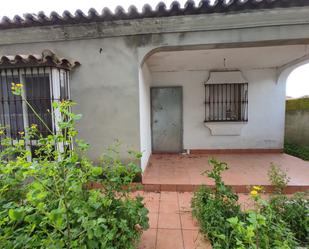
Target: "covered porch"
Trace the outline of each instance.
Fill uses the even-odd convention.
[[[219,159],[227,160],[231,167],[229,175],[230,184],[237,184],[240,179],[244,179],[243,184],[265,184],[267,170],[271,162],[286,163],[288,167],[299,172],[293,165],[304,164],[295,159],[278,153],[282,151],[284,140],[284,128],[285,116],[286,80],[289,74],[293,69],[309,60],[308,45],[304,44],[288,45],[246,47],[237,47],[208,49],[199,47],[173,49],[155,52],[146,57],[139,73],[140,141],[140,149],[143,153],[141,164],[147,183],[152,183],[156,174],[160,173],[162,178],[173,181],[169,176],[169,172],[178,173],[184,172],[176,179],[183,184],[198,184],[204,181],[200,174],[207,163],[209,156],[191,155],[198,152],[234,151],[243,153],[231,155],[218,155]],[[257,182],[246,182],[248,178],[254,171],[261,172],[261,176],[256,178]],[[181,153],[191,154],[186,156],[175,155],[160,157],[154,153]],[[276,154],[242,154],[248,151],[275,153]],[[188,177],[195,172],[197,176],[193,180]],[[151,171],[151,178],[147,177]],[[233,166],[238,165],[239,169]]]
[[[268,179],[267,174],[271,164],[275,164],[285,171],[290,179],[288,186],[285,193],[292,193],[300,191],[304,191],[309,189],[309,163],[298,158],[282,153],[243,153],[227,153],[195,154],[186,155],[174,154],[155,154],[151,155],[147,168],[143,175],[143,183],[145,191],[193,191],[201,185],[214,185],[214,182],[210,180],[207,176],[203,176],[202,173],[212,168],[207,161],[212,158],[228,163],[229,169],[223,175],[223,179],[227,185],[232,186],[235,191],[239,193],[247,193],[252,185],[260,185],[264,187],[265,191],[271,191],[272,187]]]

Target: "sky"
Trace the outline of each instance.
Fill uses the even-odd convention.
[[[301,97],[305,95],[309,95],[309,64],[306,64],[295,69],[289,76],[287,82],[287,86],[286,91],[287,91],[286,95],[289,96],[296,98],[297,97]]]
[[[0,17],[7,16],[11,18],[16,14],[21,15],[25,13],[32,13],[36,14],[40,11],[44,11],[48,16],[53,10],[61,14],[64,10],[68,10],[73,13],[78,9],[80,9],[86,13],[91,8],[95,8],[100,13],[104,7],[109,7],[113,12],[117,6],[120,5],[126,9],[133,4],[140,10],[145,3],[149,3],[152,7],[156,6],[159,0],[86,0],[8,0],[0,0]],[[295,69],[288,78],[287,87],[287,96],[296,97],[300,97],[305,95],[309,95],[309,64]],[[164,0],[167,6],[170,6],[173,0]],[[177,0],[183,7],[186,0]],[[199,0],[195,1],[199,3]]]
[[[51,11],[55,11],[61,14],[64,10],[68,10],[74,13],[76,9],[80,9],[86,13],[90,8],[94,8],[100,13],[103,8],[107,7],[114,11],[117,5],[121,5],[125,10],[131,5],[135,5],[140,11],[145,3],[149,3],[151,6],[155,7],[160,0],[89,0],[26,0],[0,0],[1,5],[0,12],[0,16],[4,16],[12,17],[16,14],[22,15],[24,13],[36,13],[43,10],[46,14],[50,14]],[[173,0],[164,0],[167,6],[170,6]],[[178,0],[182,7],[186,1],[186,0]]]

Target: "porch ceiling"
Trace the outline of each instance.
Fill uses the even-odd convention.
[[[222,70],[227,69],[256,69],[280,67],[290,62],[309,54],[309,45],[290,45],[288,46],[255,47],[241,48],[213,49],[205,50],[168,51],[160,52],[154,54],[147,59],[147,64],[152,72],[184,71]]]

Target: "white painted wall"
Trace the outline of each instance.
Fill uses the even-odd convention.
[[[253,13],[198,15],[105,22],[97,22],[86,24],[59,25],[0,30],[0,55],[39,54],[45,49],[53,50],[58,56],[79,61],[82,65],[71,74],[71,89],[72,97],[78,104],[75,111],[84,115],[77,127],[81,137],[86,139],[91,145],[89,155],[93,160],[98,159],[105,148],[119,140],[123,146],[122,157],[127,158],[127,149],[144,150],[149,154],[150,132],[140,138],[140,126],[150,127],[145,123],[140,121],[139,90],[139,67],[155,51],[195,49],[238,48],[257,46],[259,54],[270,54],[261,50],[265,46],[301,44],[309,40],[309,23],[308,18],[309,8],[290,8],[285,10],[279,9]],[[153,84],[184,85],[185,109],[185,146],[189,148],[241,147],[270,145],[274,147],[282,144],[283,118],[284,103],[282,104],[284,87],[270,84],[265,71],[265,82],[256,82],[256,73],[252,72],[252,79],[249,90],[252,95],[251,84],[256,90],[257,98],[249,95],[249,106],[250,110],[249,122],[242,137],[211,137],[207,128],[203,126],[204,113],[203,109],[204,91],[202,83],[207,77],[206,70],[198,72],[179,71],[159,74]],[[234,53],[248,64],[246,58],[255,61],[257,57],[242,51]],[[306,54],[307,48],[299,48],[290,60]],[[217,67],[209,56],[206,50],[207,61],[211,61],[211,67]],[[182,60],[191,63],[190,58],[184,56]],[[144,151],[143,166],[148,158]],[[258,106],[263,112],[255,115]],[[274,71],[270,70],[269,75],[274,78]],[[227,66],[234,61],[227,60]],[[282,47],[280,54],[286,52]],[[223,65],[221,57],[217,60]],[[222,53],[226,58],[226,50]],[[273,88],[279,88],[272,93]],[[163,67],[169,66],[166,62]]]
[[[140,122],[140,148],[143,155],[141,159],[141,167],[143,171],[146,167],[151,153],[151,136],[150,113],[150,93],[151,75],[146,62],[142,67],[139,71],[139,100]]]
[[[184,149],[279,149],[283,147],[284,131],[285,93],[285,82],[277,84],[276,79],[276,69],[260,69],[248,70],[242,70],[245,77],[249,82],[248,98],[249,104],[248,117],[249,121],[243,128],[240,136],[212,136],[209,129],[204,125],[205,111],[204,103],[205,99],[204,82],[208,77],[209,71],[184,71],[160,72],[152,72],[152,82],[151,86],[183,86],[183,105]]]

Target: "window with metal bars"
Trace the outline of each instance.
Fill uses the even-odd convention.
[[[224,83],[222,84],[205,84],[205,122],[248,122],[248,83]]]
[[[37,125],[39,132],[44,136],[50,135],[50,131],[57,132],[57,123],[59,120],[59,114],[52,108],[52,102],[56,101],[67,100],[69,99],[69,70],[50,67],[37,67],[33,68],[0,69],[0,126],[5,128],[6,135],[10,137],[14,140],[19,140],[29,127],[33,124]],[[22,97],[13,94],[11,88],[12,83],[21,83],[23,86]],[[47,126],[44,126],[34,113],[32,109],[27,105],[26,100],[39,115]]]

